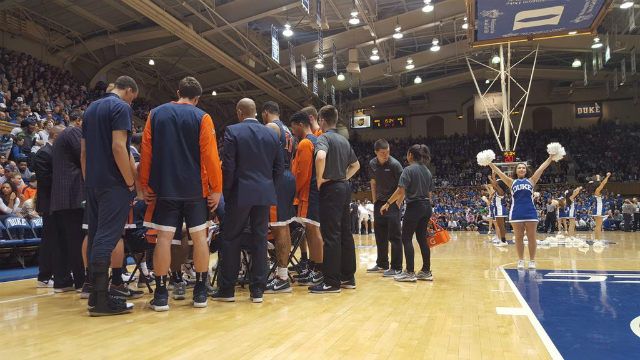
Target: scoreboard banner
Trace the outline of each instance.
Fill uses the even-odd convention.
[[[529,40],[560,36],[567,36],[570,31],[582,32],[593,32],[602,20],[612,0],[469,0],[469,19],[473,20],[469,29],[471,33],[473,45],[487,45],[515,41]]]
[[[382,116],[380,117],[374,117],[372,121],[372,128],[377,129],[381,129],[400,128],[405,127],[405,116]]]

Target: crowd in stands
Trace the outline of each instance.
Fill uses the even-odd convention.
[[[547,158],[546,145],[551,142],[560,142],[566,148],[568,155],[564,161],[554,164],[546,171],[541,180],[542,184],[561,184],[571,180],[582,182],[596,173],[605,173],[612,169],[614,173],[613,182],[640,181],[640,166],[638,162],[628,160],[640,158],[640,124],[626,125],[613,122],[605,122],[591,127],[568,129],[556,129],[545,131],[522,131],[517,146],[517,155],[519,159],[528,161],[534,169]],[[487,169],[476,165],[476,155],[479,151],[497,148],[496,140],[492,135],[470,137],[458,134],[436,139],[422,137],[402,139],[387,139],[390,143],[392,156],[404,163],[407,149],[414,143],[423,143],[429,146],[433,157],[430,166],[437,187],[462,186],[478,186],[486,183]],[[360,141],[356,139],[352,144],[361,164],[367,164],[374,156],[373,145],[374,141]],[[369,191],[369,174],[362,170],[352,182],[353,192]]]

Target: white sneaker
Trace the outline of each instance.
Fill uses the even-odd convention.
[[[535,270],[536,268],[536,264],[535,260],[533,260],[529,261],[528,269],[529,268],[531,270]]]
[[[518,270],[524,270],[525,266],[525,261],[523,260],[518,260],[517,267]]]
[[[508,245],[507,243],[503,242],[500,240],[499,239],[496,243],[495,241],[493,245],[497,247],[503,247]]]
[[[53,280],[49,279],[50,280],[38,281],[37,280],[36,287],[39,288],[52,288],[53,286]]]
[[[403,271],[402,273],[394,277],[394,280],[400,282],[416,282],[417,280],[416,276],[414,272],[408,273],[410,272]]]

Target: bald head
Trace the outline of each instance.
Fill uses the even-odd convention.
[[[242,98],[238,103],[236,107],[238,117],[240,122],[245,119],[250,118],[255,118],[256,114],[256,106],[255,102],[251,99],[247,98]]]

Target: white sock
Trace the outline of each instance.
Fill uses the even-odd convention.
[[[288,279],[288,270],[287,268],[277,267],[277,275],[280,279],[284,280]]]
[[[146,262],[141,262],[140,267],[140,269],[145,276],[149,276],[149,270],[148,270]]]

